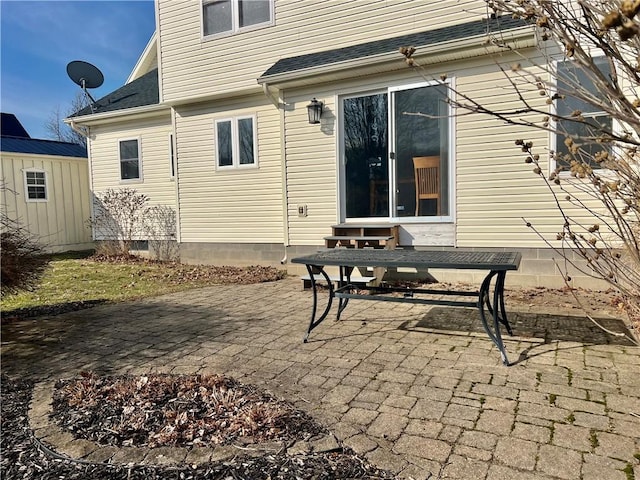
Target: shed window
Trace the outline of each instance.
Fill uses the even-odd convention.
[[[119,142],[120,166],[121,180],[137,180],[141,179],[141,171],[139,147],[139,143],[138,139],[132,139],[130,140],[123,140]]]
[[[27,199],[31,201],[47,201],[46,172],[42,171],[25,171],[25,181],[26,185]]]
[[[220,119],[215,122],[215,132],[217,167],[220,169],[238,167],[251,167],[256,165],[256,146],[255,117],[251,116],[249,117],[239,117],[228,119]]]
[[[205,36],[228,33],[234,33],[246,28],[251,27],[271,24],[273,20],[273,0],[202,0],[203,35]]]
[[[557,63],[557,88],[559,96],[556,107],[557,115],[566,118],[570,118],[573,112],[579,111],[585,122],[579,122],[568,120],[558,120],[556,127],[556,151],[558,155],[557,164],[564,169],[568,169],[570,165],[572,156],[565,142],[569,138],[579,145],[584,154],[576,157],[588,163],[593,168],[600,168],[599,164],[594,161],[590,161],[596,153],[605,149],[611,149],[608,145],[596,142],[596,138],[602,130],[612,131],[612,118],[596,106],[578,97],[576,92],[598,98],[602,95],[594,83],[580,67],[576,65],[572,60]],[[605,57],[596,57],[594,62],[598,68],[607,78],[610,74],[609,65]]]

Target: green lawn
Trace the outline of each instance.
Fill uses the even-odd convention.
[[[122,261],[112,262],[96,261],[84,254],[76,252],[54,256],[41,280],[39,287],[33,291],[6,296],[0,300],[0,308],[4,314],[15,309],[28,308],[65,303],[87,301],[120,301],[152,296],[188,289],[223,283],[252,283],[277,280],[285,276],[285,272],[269,267],[248,267],[244,268],[200,266],[139,261]]]

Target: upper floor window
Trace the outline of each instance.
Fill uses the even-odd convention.
[[[120,168],[121,180],[125,181],[130,180],[138,180],[142,179],[142,172],[140,155],[139,140],[137,139],[129,139],[127,140],[121,140],[119,143]]]
[[[202,0],[203,34],[205,36],[237,32],[248,27],[267,25],[273,23],[273,0]]]
[[[248,117],[237,117],[229,119],[224,119],[216,120],[215,125],[216,154],[217,164],[218,169],[238,167],[249,167],[256,166],[256,134],[254,126],[255,121],[255,117],[250,116]]]
[[[27,195],[27,201],[48,201],[46,178],[46,172],[41,170],[27,170],[24,172],[25,176],[25,188]]]
[[[556,112],[560,117],[568,119],[556,121],[556,140],[557,166],[569,169],[573,158],[587,163],[593,168],[600,168],[599,164],[593,160],[594,155],[598,152],[612,148],[607,144],[598,142],[598,137],[602,135],[602,131],[612,131],[612,118],[598,106],[584,99],[587,95],[604,102],[604,94],[598,88],[584,70],[576,65],[574,61],[569,60],[557,63],[557,92],[559,96],[556,106]],[[593,62],[606,78],[610,76],[610,68],[606,57],[596,57]],[[580,149],[572,153],[567,143],[572,144]],[[571,118],[581,119],[581,121],[568,120]]]

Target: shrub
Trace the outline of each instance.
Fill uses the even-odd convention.
[[[44,254],[42,247],[33,235],[16,221],[10,219],[3,213],[0,221],[2,226],[0,255],[1,269],[1,296],[34,288],[39,282],[48,264],[48,259]]]

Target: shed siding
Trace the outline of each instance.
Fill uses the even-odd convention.
[[[98,195],[108,189],[131,188],[149,197],[151,205],[166,205],[175,208],[175,182],[171,179],[170,150],[169,140],[172,129],[169,114],[160,118],[132,121],[101,126],[95,126],[91,127],[90,155],[92,164],[91,175],[93,193]],[[119,142],[120,140],[138,138],[141,155],[142,175],[142,181],[120,181]]]
[[[258,95],[214,104],[209,103],[176,110],[176,131],[178,142],[181,238],[182,242],[283,243],[282,169],[281,164],[280,111],[262,95]],[[216,119],[235,117],[254,114],[257,137],[258,168],[216,169],[214,123]]]
[[[38,238],[48,251],[59,251],[76,248],[87,248],[91,241],[91,234],[86,222],[90,217],[90,200],[88,167],[86,159],[3,152],[0,176],[6,183],[7,188],[2,189],[2,211],[11,219],[16,220],[30,232]],[[30,169],[38,169],[46,172],[48,202],[27,202],[24,179],[24,171]]]
[[[313,0],[275,0],[275,25],[220,38],[203,39],[201,32],[201,2],[197,0],[158,0],[159,37],[163,77],[161,98],[170,103],[180,99],[257,87],[255,80],[280,58],[295,56],[461,23],[487,16],[485,4],[482,0],[442,0],[438,1],[384,0],[329,0],[319,3]]]

